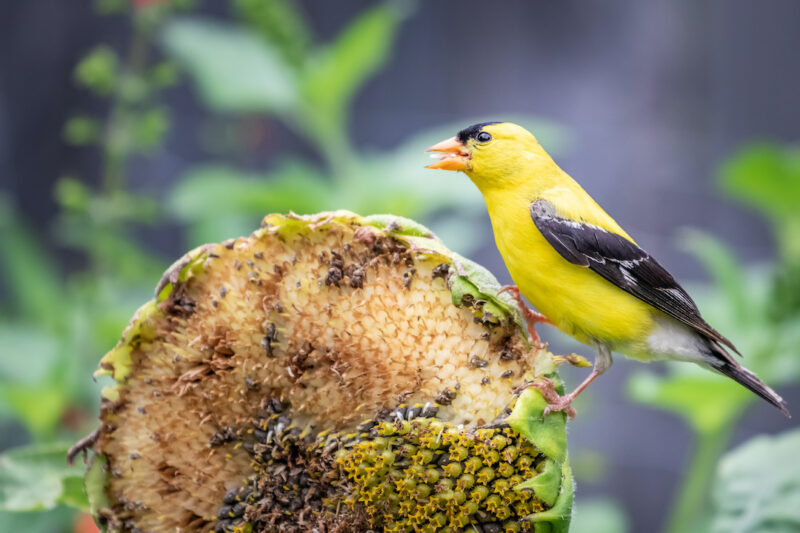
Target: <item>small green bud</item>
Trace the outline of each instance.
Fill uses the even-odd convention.
[[[476,477],[476,481],[482,484],[486,484],[492,481],[495,477],[495,473],[493,469],[489,467],[482,467],[477,473]]]
[[[455,462],[451,462],[444,466],[443,470],[446,475],[453,478],[459,477],[463,471],[463,467],[461,463]]]
[[[470,488],[474,486],[475,481],[474,476],[470,474],[463,474],[458,480],[456,484],[457,488],[462,491]]]
[[[463,461],[469,456],[469,451],[466,447],[462,446],[453,446],[450,451],[450,456],[451,460],[458,461]]]
[[[493,448],[497,450],[501,450],[504,449],[508,442],[506,438],[502,435],[498,434],[491,438],[490,443]]]
[[[490,493],[489,489],[485,486],[476,486],[469,494],[471,500],[476,502],[480,502],[486,499]]]
[[[442,478],[436,485],[436,491],[440,493],[451,492],[454,486],[453,480],[448,478]]]
[[[447,522],[446,514],[439,512],[432,516],[430,520],[431,524],[437,527],[441,528],[445,526]]]
[[[508,463],[501,463],[497,467],[497,472],[500,476],[504,477],[508,477],[514,474],[514,469],[512,465]]]
[[[395,459],[395,454],[389,450],[385,450],[379,455],[378,459],[383,465],[390,466],[394,463]]]
[[[420,449],[414,457],[413,459],[416,464],[425,465],[430,464],[434,457],[433,451],[426,449]]]
[[[464,464],[464,471],[467,473],[474,473],[478,471],[483,465],[483,463],[480,458],[475,456],[471,456]]]
[[[518,447],[511,445],[503,449],[502,454],[504,460],[512,464],[518,457],[519,453]]]
[[[418,484],[416,487],[416,492],[418,496],[422,499],[426,499],[430,496],[431,490],[430,486],[426,484]]]

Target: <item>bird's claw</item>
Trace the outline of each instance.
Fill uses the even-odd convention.
[[[564,395],[561,400],[555,403],[549,404],[545,407],[542,417],[542,421],[552,412],[564,412],[569,417],[570,421],[576,417],[576,410],[571,406],[572,398]]]
[[[508,292],[516,302],[523,314],[526,324],[528,332],[533,342],[537,343],[542,342],[534,326],[538,323],[544,323],[553,325],[551,321],[544,315],[535,311],[527,306],[523,300],[519,288],[515,285],[508,285],[501,288],[497,295]]]
[[[562,396],[558,394],[552,381],[548,378],[541,376],[532,381],[526,383],[515,390],[518,393],[529,387],[534,387],[540,392],[547,403],[542,416],[542,421],[552,412],[563,412],[571,419],[576,418],[576,410],[570,405],[575,398],[570,394]]]

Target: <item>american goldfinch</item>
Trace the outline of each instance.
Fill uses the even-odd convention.
[[[530,132],[518,125],[506,122],[487,122],[464,128],[454,137],[432,146],[428,151],[438,152],[440,159],[426,168],[462,171],[475,183],[485,199],[497,246],[517,287],[510,288],[526,313],[530,335],[538,340],[533,324],[546,321],[596,350],[595,364],[589,376],[572,392],[563,396],[556,394],[551,383],[535,383],[550,403],[548,411],[563,411],[574,417],[571,402],[596,378],[611,366],[613,351],[641,361],[668,360],[688,361],[730,377],[790,416],[784,400],[732,357],[731,352],[740,353],[730,341],[705,322],[692,298],[659,263],[645,251],[568,175],[550,157]],[[520,291],[542,314],[528,310],[519,296]]]

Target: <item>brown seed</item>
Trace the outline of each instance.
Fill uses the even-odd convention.
[[[446,263],[443,263],[436,266],[432,271],[432,279],[440,278],[446,280],[450,269],[450,265]]]
[[[446,388],[439,392],[435,398],[436,403],[443,405],[450,405],[455,398],[456,398],[457,394],[452,388]]]

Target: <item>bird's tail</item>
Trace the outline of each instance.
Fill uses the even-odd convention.
[[[788,409],[785,401],[772,389],[758,378],[755,374],[744,367],[725,353],[722,358],[719,353],[711,365],[712,369],[734,380],[762,398],[780,410],[787,418],[791,418],[791,414]],[[712,350],[715,348],[722,350],[718,347],[713,345]]]

